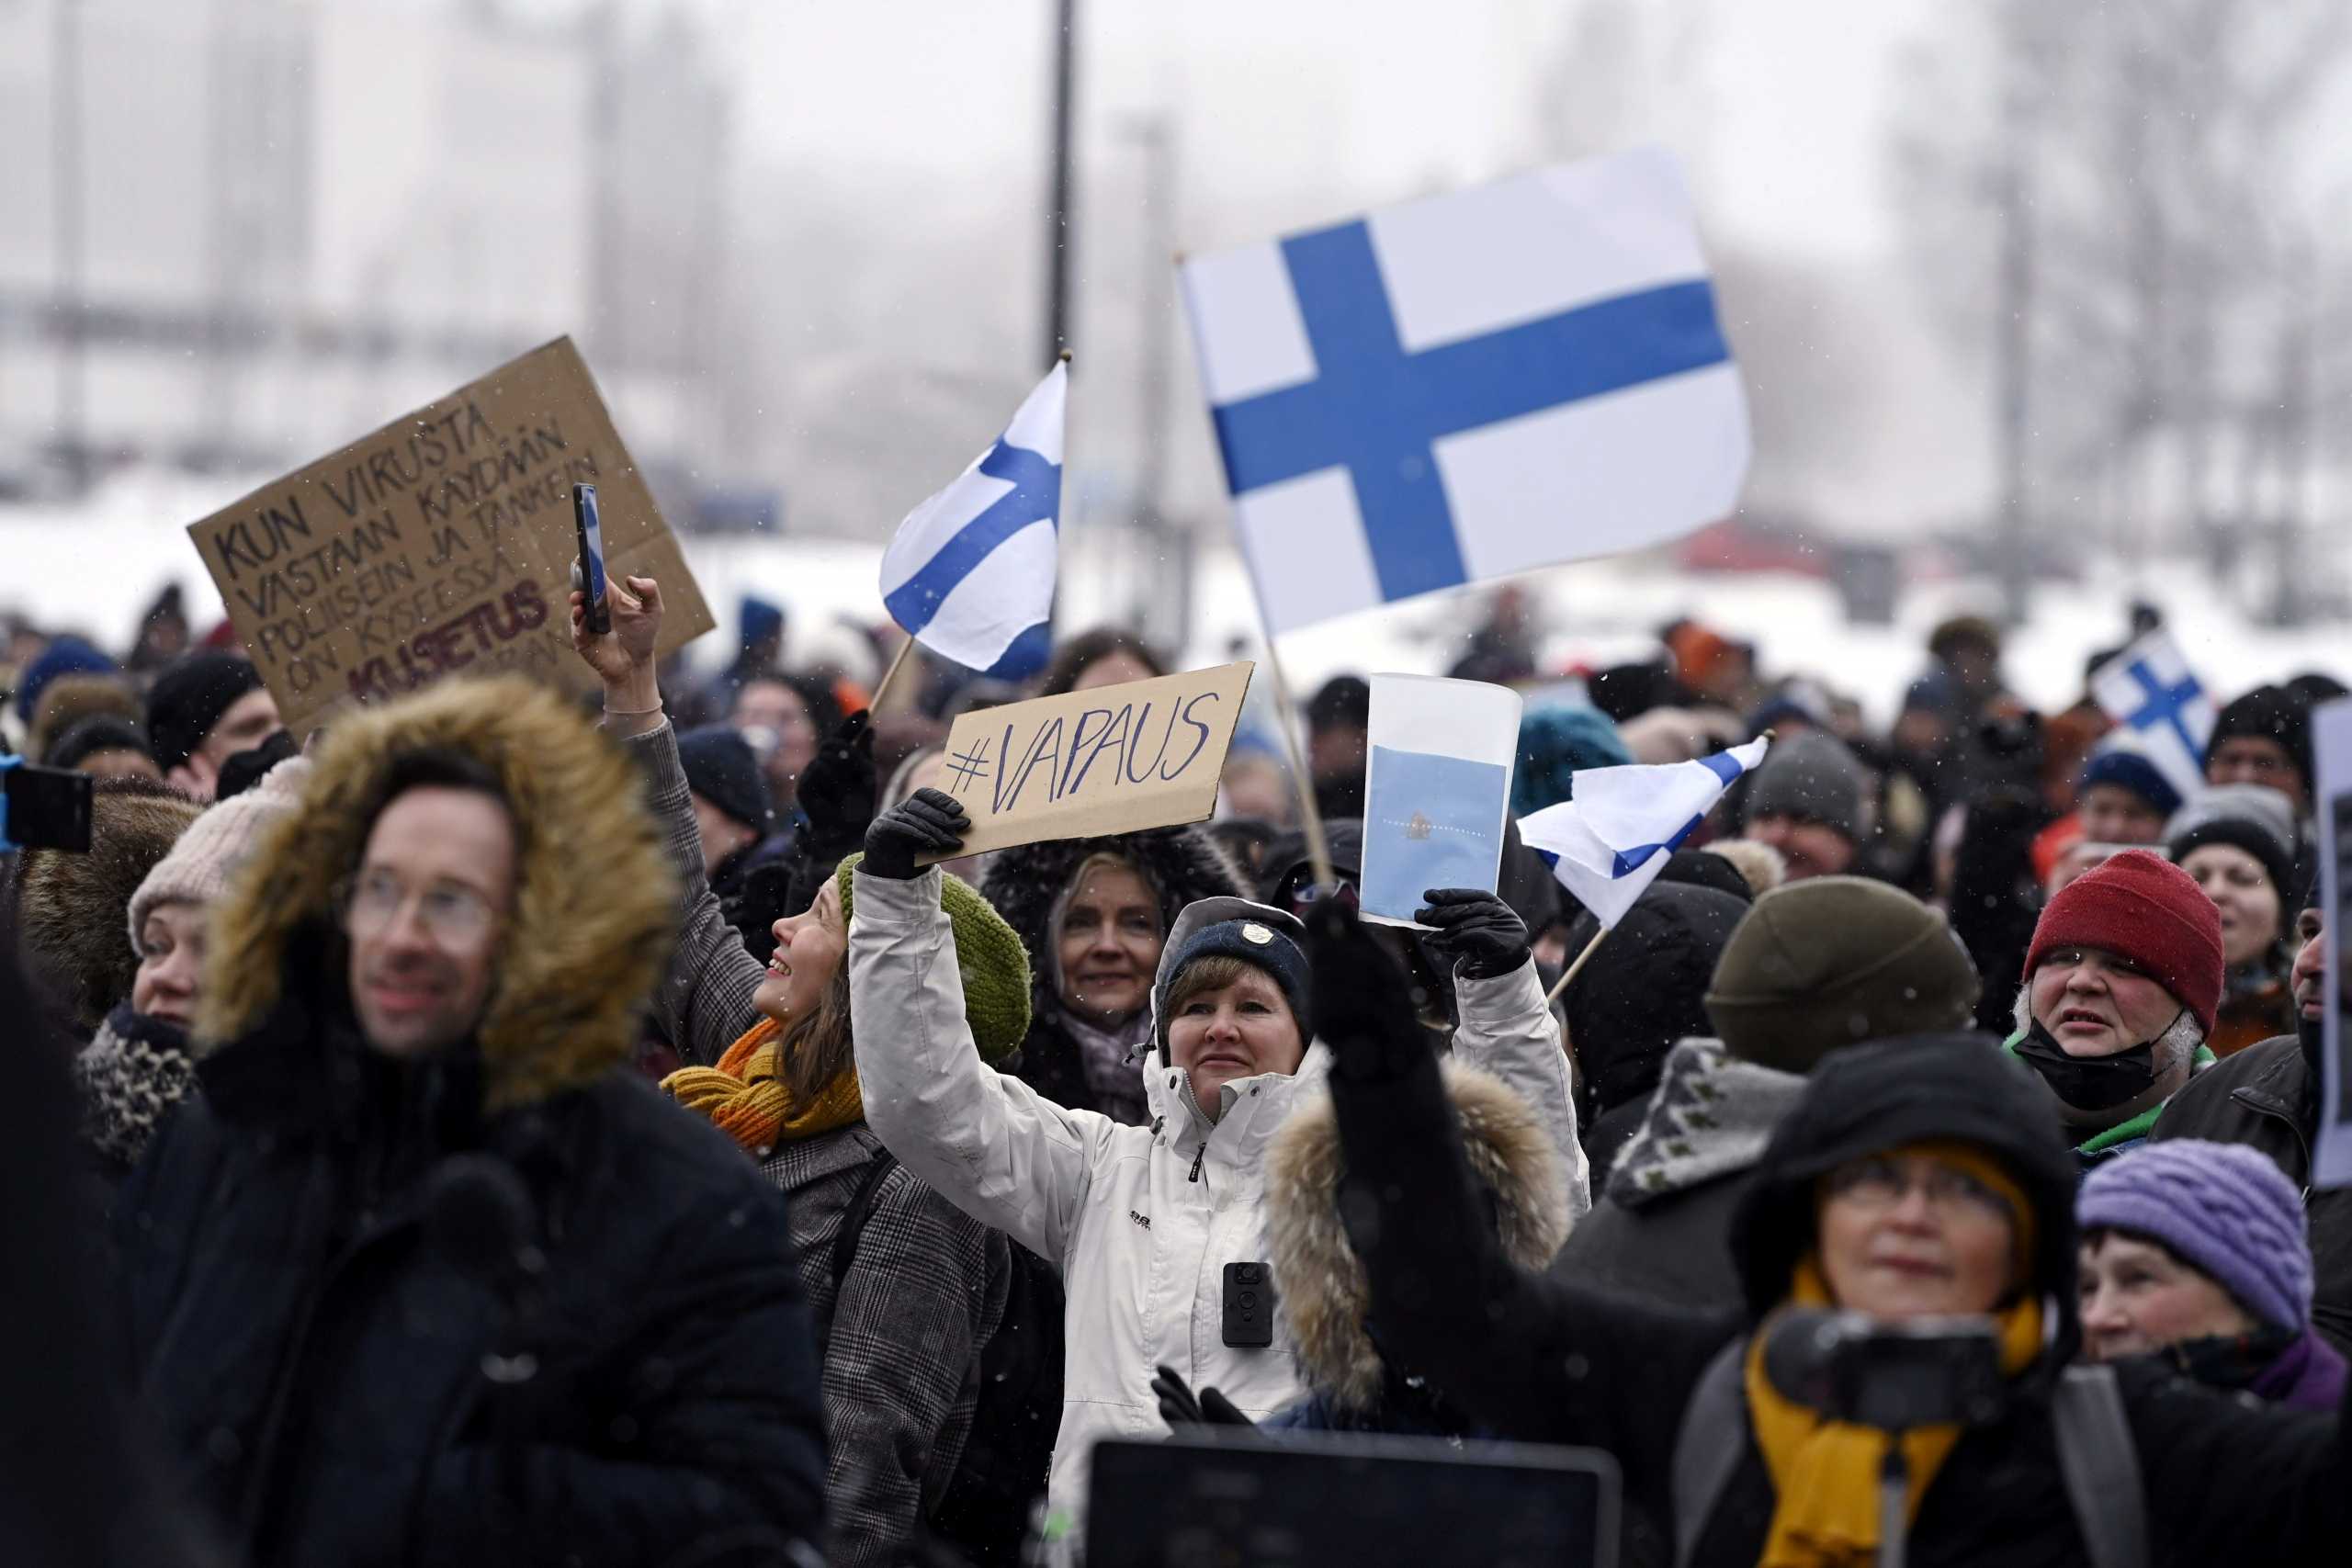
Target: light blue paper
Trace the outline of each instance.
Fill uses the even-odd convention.
[[[1360,899],[1364,912],[1409,923],[1430,888],[1464,887],[1496,890],[1509,781],[1505,766],[1441,755],[1374,747],[1365,811]]]

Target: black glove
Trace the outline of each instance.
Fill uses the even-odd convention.
[[[926,787],[877,818],[865,834],[865,858],[860,867],[866,874],[899,880],[911,879],[916,874],[915,857],[925,853],[952,857],[962,850],[962,836],[971,826],[962,807],[952,796]]]
[[[1399,964],[1358,919],[1355,909],[1341,899],[1317,899],[1306,911],[1314,1031],[1333,1053],[1333,1072],[1363,1079],[1393,1077],[1429,1048],[1417,1018],[1423,999]]]
[[[1216,1388],[1204,1386],[1196,1396],[1179,1374],[1165,1365],[1159,1365],[1150,1386],[1158,1397],[1160,1416],[1171,1428],[1197,1426],[1253,1427],[1255,1424],[1238,1411]]]
[[[1495,895],[1472,888],[1426,890],[1427,906],[1416,912],[1415,921],[1436,929],[1425,940],[1442,955],[1458,964],[1464,976],[1474,978],[1495,978],[1513,973],[1532,956],[1529,934],[1521,919]]]
[[[878,792],[869,711],[862,710],[849,716],[821,745],[797,782],[796,797],[800,809],[808,818],[810,841],[820,857],[836,860],[858,844],[874,820]]]

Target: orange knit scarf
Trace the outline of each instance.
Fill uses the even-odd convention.
[[[863,1120],[862,1096],[854,1067],[846,1067],[808,1104],[797,1105],[779,1076],[781,1023],[764,1018],[727,1048],[715,1067],[685,1066],[666,1077],[660,1087],[682,1104],[704,1115],[757,1157],[765,1157],[778,1144],[813,1136]]]

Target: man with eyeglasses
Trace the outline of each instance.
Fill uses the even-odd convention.
[[[204,988],[192,1032],[199,1091],[164,1123],[117,1202],[130,1371],[153,1430],[239,1561],[254,1564],[545,1562],[614,1565],[739,1560],[779,1562],[820,1532],[824,1461],[817,1368],[780,1191],[706,1124],[678,1113],[626,1069],[639,1019],[671,937],[677,894],[633,765],[557,694],[510,679],[454,683],[335,722],[300,796],[213,913]]]

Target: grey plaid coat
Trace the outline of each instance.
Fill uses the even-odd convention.
[[[978,1395],[979,1354],[1001,1319],[1011,1268],[1005,1237],[962,1213],[902,1167],[885,1180],[838,1292],[831,1268],[835,1237],[880,1142],[863,1122],[778,1146],[762,1168],[789,1196],[791,1239],[823,1364],[822,1392],[828,1440],[828,1562],[837,1564],[884,1564],[944,1491],[969,1434]],[[666,725],[633,741],[683,888],[678,947],[655,998],[656,1020],[673,1046],[690,1062],[710,1065],[758,1019],[751,998],[765,970],[725,920],[704,876],[699,836],[673,730]]]

